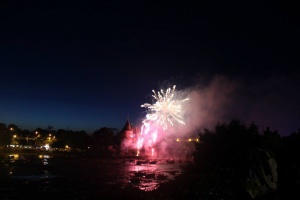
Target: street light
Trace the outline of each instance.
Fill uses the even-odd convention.
[[[14,146],[16,143],[15,139],[17,138],[17,135],[13,135],[13,141],[12,142]]]

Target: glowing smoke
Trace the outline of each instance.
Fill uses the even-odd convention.
[[[186,126],[178,127],[173,131],[183,135],[188,134],[197,134],[198,131],[202,131],[204,128],[209,129],[213,128],[218,122],[222,122],[228,119],[232,119],[236,115],[230,111],[237,106],[235,100],[237,90],[239,89],[239,85],[237,81],[230,80],[223,76],[218,75],[213,78],[207,83],[201,82],[199,79],[196,85],[181,92],[183,93],[187,93],[190,98],[190,101],[183,105],[183,114]]]
[[[288,135],[299,128],[300,108],[300,99],[299,92],[300,76],[296,73],[293,77],[284,75],[264,77],[260,79],[246,79],[242,77],[234,79],[220,75],[216,75],[208,80],[207,82],[205,78],[197,80],[193,87],[185,89],[182,93],[189,96],[190,100],[183,105],[182,111],[182,115],[186,124],[185,126],[180,126],[173,130],[173,135],[181,135],[178,137],[183,137],[187,134],[193,134],[204,129],[213,129],[218,122],[227,123],[235,118],[241,120],[247,124],[254,122],[258,127],[261,132],[269,126],[272,130],[278,130],[281,135]]]

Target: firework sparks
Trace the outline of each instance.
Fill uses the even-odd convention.
[[[161,141],[161,135],[158,134],[161,127],[164,131],[167,130],[169,125],[173,126],[174,122],[175,123],[185,124],[182,116],[181,115],[182,106],[183,102],[187,101],[188,98],[183,99],[179,100],[180,99],[175,99],[175,90],[176,86],[174,85],[172,89],[168,88],[166,91],[162,90],[156,92],[152,90],[155,103],[153,104],[146,103],[140,106],[147,108],[149,112],[143,121],[140,134],[137,137],[136,145],[137,151],[137,156],[139,156],[142,148],[151,150],[151,154],[152,158],[157,154],[156,149],[157,142]]]
[[[182,103],[190,99],[187,98],[182,100],[177,100],[173,99],[176,86],[174,84],[173,89],[169,88],[165,91],[161,90],[157,92],[153,91],[152,89],[153,94],[152,96],[156,102],[153,104],[146,103],[140,106],[150,109],[150,113],[146,115],[146,119],[142,122],[145,123],[149,121],[152,122],[156,126],[160,126],[165,130],[167,129],[169,124],[173,127],[174,122],[177,122],[181,124],[185,124],[181,115],[181,113]]]

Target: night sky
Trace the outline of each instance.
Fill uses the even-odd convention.
[[[139,106],[144,103],[152,101],[151,90],[176,85],[179,91],[200,88],[220,92],[212,86],[212,81],[222,79],[225,84],[234,85],[235,90],[227,94],[226,105],[214,100],[212,106],[224,111],[221,115],[212,115],[215,121],[225,121],[236,117],[248,123],[254,121],[263,129],[269,126],[284,136],[300,129],[300,119],[299,20],[299,11],[292,1],[236,1],[197,1],[193,2],[133,1],[94,1],[90,4],[85,1],[62,1],[44,0],[42,1],[9,1],[0,3],[0,122],[8,124],[13,123],[24,129],[46,128],[51,125],[55,129],[85,130],[90,133],[104,126],[122,129],[128,117],[134,125],[138,125],[145,115],[145,109]]]

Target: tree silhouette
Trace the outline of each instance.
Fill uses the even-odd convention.
[[[115,154],[115,150],[113,147],[115,144],[114,131],[117,129],[113,128],[103,127],[94,132],[93,134],[92,151],[102,157],[106,157],[111,156]]]
[[[107,145],[113,145],[114,143],[114,130],[113,128],[103,127],[97,130],[93,133],[93,136],[97,145],[102,145],[100,146]]]
[[[194,163],[188,166],[185,171],[187,179],[188,191],[185,198],[222,199],[253,199],[272,194],[277,187],[277,164],[272,153],[262,148],[262,135],[259,135],[257,126],[253,123],[247,126],[238,120],[233,120],[227,124],[218,123],[214,130],[204,130],[204,133],[199,133],[200,143],[196,144],[196,149],[194,153]]]
[[[279,183],[281,186],[280,190],[282,194],[285,194],[286,198],[289,199],[293,199],[296,197],[295,196],[299,195],[300,181],[300,158],[299,160],[300,154],[300,128],[297,132],[293,132],[291,135],[283,137],[281,141],[280,147],[277,152],[278,156],[278,172],[280,176],[279,177]]]
[[[85,131],[73,131],[69,130],[59,129],[56,133],[56,142],[53,143],[53,147],[58,148],[65,148],[66,144],[67,145],[72,148],[75,148],[84,149],[88,146],[89,142],[89,137]]]
[[[7,126],[5,125],[7,124],[1,123],[0,124],[0,145],[9,145],[11,141],[12,137],[12,136],[9,131]]]

